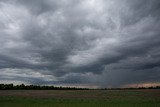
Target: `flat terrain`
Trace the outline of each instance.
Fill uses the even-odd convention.
[[[160,107],[160,90],[158,89],[151,90],[147,89],[143,90],[142,89],[140,90],[0,90],[0,107]]]

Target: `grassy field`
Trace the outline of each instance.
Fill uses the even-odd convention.
[[[145,89],[147,90],[1,90],[0,93],[0,107],[160,107],[160,90],[149,90]]]

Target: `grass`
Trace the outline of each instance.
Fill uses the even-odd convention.
[[[0,107],[160,107],[160,90],[109,90],[71,90],[73,91],[65,90],[59,90],[46,91],[48,90],[40,91],[36,90],[34,91],[0,91]]]

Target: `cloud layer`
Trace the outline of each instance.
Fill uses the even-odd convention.
[[[120,0],[68,0],[70,1],[62,0],[0,0],[0,82],[3,83],[9,81],[17,83],[38,84],[68,85],[85,86],[108,87],[118,87],[125,86],[129,84],[148,83],[148,82],[155,83],[160,83],[160,12],[160,1],[156,0]]]

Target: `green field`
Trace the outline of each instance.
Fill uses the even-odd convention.
[[[1,90],[0,93],[0,107],[160,107],[160,90],[151,90],[145,89],[147,90]]]

